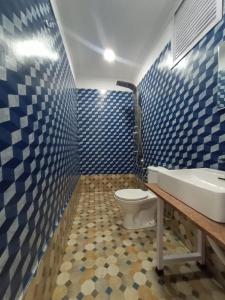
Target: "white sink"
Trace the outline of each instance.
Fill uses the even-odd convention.
[[[225,180],[218,179],[221,177],[225,179],[225,172],[211,169],[203,168],[198,169],[191,169],[169,170],[165,169],[159,171],[158,178],[158,183],[160,188],[164,190],[189,206],[213,220],[218,222],[225,223]]]

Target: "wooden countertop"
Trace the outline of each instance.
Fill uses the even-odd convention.
[[[159,197],[163,200],[168,203],[192,221],[198,227],[214,240],[218,242],[221,246],[225,248],[225,224],[219,223],[211,220],[205,216],[188,206],[176,198],[164,191],[156,184],[146,184],[147,188],[151,190],[153,192]]]

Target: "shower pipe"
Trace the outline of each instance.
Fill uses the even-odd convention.
[[[143,153],[142,143],[141,126],[141,119],[142,113],[140,104],[139,99],[139,95],[137,87],[133,84],[129,82],[123,81],[119,81],[119,79],[116,83],[117,86],[120,86],[131,90],[133,94],[134,108],[135,114],[135,118],[134,137],[135,151],[134,151],[136,155],[136,163],[139,168],[141,168],[141,178],[143,182],[144,180],[144,170],[145,172]]]

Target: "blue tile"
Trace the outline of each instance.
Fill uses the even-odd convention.
[[[134,122],[133,101],[131,92],[107,91],[106,95],[101,95],[100,91],[92,89],[78,89],[78,107],[79,147],[81,174],[99,174],[122,173],[129,173],[133,172],[134,162],[134,144],[133,140]]]
[[[225,39],[225,15],[222,21],[202,39],[186,57],[187,61],[187,65],[184,69],[180,68],[182,62],[172,69],[167,68],[163,63],[171,52],[171,44],[166,45],[156,61],[149,70],[139,85],[143,115],[142,123],[143,135],[143,148],[146,167],[150,165],[161,165],[171,168],[188,168],[200,166],[204,167],[223,168],[218,163],[218,157],[224,154],[224,148],[220,145],[217,151],[214,146],[218,145],[220,140],[225,138],[225,128],[219,118],[225,113],[217,112],[217,96],[215,93],[217,89],[217,69],[218,65],[217,52],[218,44]],[[215,133],[211,129],[218,125],[218,129]],[[142,172],[136,167],[134,172]]]
[[[1,243],[0,250],[1,254],[9,252],[9,257],[0,264],[3,271],[1,275],[0,298],[9,300],[18,298],[27,283],[31,278],[31,271],[43,254],[43,245],[49,241],[51,230],[55,229],[61,215],[67,204],[79,175],[77,109],[77,93],[57,25],[52,31],[45,27],[43,20],[47,18],[54,19],[48,0],[21,0],[15,1],[9,0],[0,2],[0,26],[4,25],[2,21],[6,16],[12,23],[13,31],[10,32],[9,28],[4,28],[5,41],[9,40],[13,41],[24,40],[37,37],[39,40],[38,32],[42,32],[50,41],[53,45],[53,49],[59,54],[59,59],[56,61],[34,57],[23,59],[5,43],[0,45],[0,65],[6,68],[6,80],[0,80],[0,91],[1,95],[0,108],[0,207],[1,217],[0,235]],[[22,23],[22,29],[17,28],[13,18],[13,13],[22,21],[22,14],[28,23]],[[6,65],[6,55],[13,59],[14,63],[11,67]],[[18,268],[15,268],[17,254],[21,257]],[[68,155],[72,156],[72,161],[68,163]],[[46,73],[42,88],[40,84]],[[27,17],[30,12],[32,20]],[[25,86],[23,91],[19,85]],[[24,236],[23,230],[28,230]],[[55,76],[56,72],[60,75]],[[30,80],[26,81],[29,76]],[[34,238],[30,237],[34,234]]]

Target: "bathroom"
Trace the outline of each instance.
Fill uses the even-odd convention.
[[[0,300],[110,300],[225,299],[225,98],[223,94],[225,90],[225,0],[113,0],[0,0],[0,250]]]

